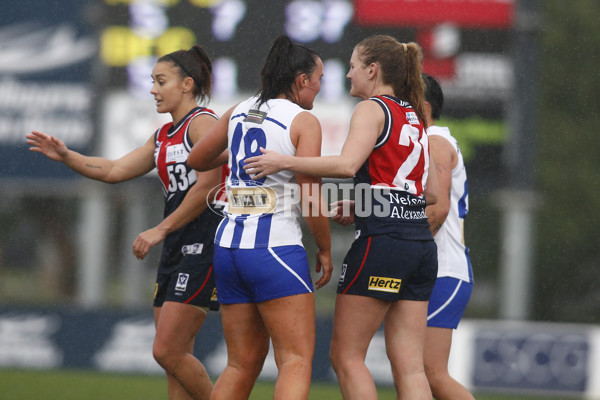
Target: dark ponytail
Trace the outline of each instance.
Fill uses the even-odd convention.
[[[165,55],[158,59],[158,62],[170,61],[176,65],[180,70],[180,74],[182,78],[191,77],[194,82],[194,95],[199,103],[203,103],[210,100],[212,88],[212,61],[204,49],[199,45],[195,45],[188,50],[179,50]]]
[[[444,102],[444,98],[442,89],[438,79],[433,76],[423,73],[422,76],[426,86],[425,95],[426,101],[430,104],[431,108],[431,115],[434,120],[436,120],[440,118],[443,107]]]
[[[298,75],[303,73],[309,75],[316,69],[318,54],[314,51],[304,46],[294,43],[287,35],[280,35],[275,40],[272,46],[261,70],[261,89],[259,95],[259,105],[282,94],[291,95],[291,87]]]

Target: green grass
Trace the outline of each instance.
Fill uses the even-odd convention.
[[[45,371],[18,370],[0,369],[0,400],[119,400],[123,399],[132,400],[163,400],[167,399],[166,390],[166,379],[161,376],[131,375],[111,374],[88,371],[59,370]],[[311,387],[310,400],[342,400],[337,385],[317,384]],[[273,383],[267,382],[258,382],[250,398],[252,400],[267,400],[272,399]],[[542,397],[524,397],[512,395],[503,396],[495,395],[478,395],[477,400],[540,400]],[[379,393],[379,400],[395,400],[395,394],[391,388],[380,388]]]

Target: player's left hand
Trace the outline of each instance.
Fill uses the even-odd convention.
[[[166,235],[165,235],[164,231],[157,227],[141,232],[133,243],[133,253],[137,259],[142,260],[148,253],[153,246],[163,241]]]
[[[285,156],[273,151],[260,147],[260,151],[263,153],[262,155],[250,157],[246,159],[244,169],[247,174],[251,175],[253,180],[257,180],[285,169],[283,165]]]

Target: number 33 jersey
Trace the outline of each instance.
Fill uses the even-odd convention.
[[[228,130],[229,167],[230,173],[227,182],[227,203],[225,216],[217,231],[215,243],[222,247],[233,248],[259,248],[289,245],[302,245],[302,234],[299,222],[300,211],[299,202],[299,193],[294,172],[285,170],[254,181],[244,169],[245,159],[261,154],[260,147],[286,155],[295,155],[296,149],[290,138],[290,128],[295,117],[300,113],[306,111],[291,101],[284,99],[271,99],[257,107],[258,97],[252,97],[238,105],[232,112]]]

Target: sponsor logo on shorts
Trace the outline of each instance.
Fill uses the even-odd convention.
[[[213,289],[210,300],[213,301],[217,301],[217,290],[218,289],[214,288]]]
[[[189,274],[185,273],[179,273],[175,290],[180,291],[186,291],[188,282],[189,280]]]
[[[159,283],[155,283],[154,298],[155,300],[157,295],[159,285],[157,284]]]
[[[182,252],[184,255],[191,254],[195,254],[197,255],[202,253],[203,248],[203,244],[201,243],[194,243],[194,244],[182,246]]]
[[[369,281],[368,290],[380,291],[394,293],[399,293],[400,288],[402,280],[393,278],[385,277],[370,276]]]
[[[343,264],[339,280],[339,282],[343,282],[345,280],[345,276],[347,269],[347,264]]]

